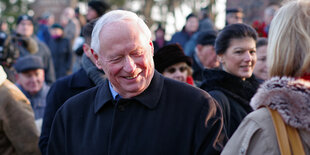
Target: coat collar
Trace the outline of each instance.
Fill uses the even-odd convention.
[[[137,96],[134,97],[130,99],[129,100],[135,100],[144,105],[150,109],[154,109],[157,105],[159,101],[162,92],[164,81],[164,77],[158,73],[156,70],[150,84],[148,88],[143,92]],[[97,113],[104,105],[113,100],[113,98],[109,88],[109,83],[107,79],[102,85],[98,86],[98,91],[97,91],[94,103],[94,112]],[[127,100],[129,99],[120,99],[123,100]]]
[[[2,66],[0,66],[0,85],[2,85],[2,83],[6,80],[7,76]]]

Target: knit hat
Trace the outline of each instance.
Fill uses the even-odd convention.
[[[164,70],[170,66],[181,62],[185,62],[186,63],[190,66],[192,66],[192,62],[191,58],[185,55],[183,50],[181,46],[178,44],[170,44],[159,49],[155,54],[153,58],[154,58],[155,68],[158,72],[163,73]]]
[[[97,12],[98,16],[100,16],[104,14],[110,7],[106,2],[102,1],[90,1],[88,4],[88,6],[92,8]]]
[[[226,10],[226,14],[235,13],[240,13],[238,12],[243,13],[243,9],[241,8],[229,8]]]
[[[57,28],[64,30],[63,26],[59,25],[61,24],[56,23],[51,26],[52,29]]]
[[[20,57],[14,65],[14,67],[18,73],[23,72],[30,70],[37,69],[44,69],[44,65],[42,59],[40,57],[33,55],[26,55],[28,56]]]
[[[213,30],[205,30],[207,31],[203,31],[199,32],[199,33],[196,41],[198,46],[198,44],[203,45],[212,45],[214,46],[217,34],[217,32]]]
[[[18,25],[22,20],[27,20],[31,21],[34,26],[34,22],[32,17],[25,14],[24,15],[20,15],[17,20],[16,24]]]

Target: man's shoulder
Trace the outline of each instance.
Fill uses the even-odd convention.
[[[199,88],[188,84],[183,82],[181,82],[167,78],[165,78],[164,85],[165,89],[167,89],[169,93],[174,94],[178,96],[189,97],[195,99],[200,99],[203,97],[210,98],[210,95],[205,91]]]

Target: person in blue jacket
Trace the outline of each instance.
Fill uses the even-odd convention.
[[[186,43],[190,40],[194,33],[198,31],[199,25],[199,20],[197,16],[195,14],[191,13],[186,18],[186,22],[184,26],[181,31],[175,33],[172,37],[169,43],[167,44],[170,44],[177,43],[181,45],[184,50]]]
[[[133,12],[121,10],[114,10],[104,15],[97,21],[92,34],[91,46],[96,62],[96,66],[104,71],[107,78],[104,83],[77,95],[69,99],[57,112],[54,119],[48,144],[47,153],[51,154],[111,154],[144,154],[218,154],[220,150],[222,127],[222,114],[218,104],[205,91],[181,82],[166,78],[154,70],[153,55],[154,51],[152,42],[151,33],[145,22]]]

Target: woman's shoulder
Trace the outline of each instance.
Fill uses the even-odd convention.
[[[223,154],[277,154],[278,149],[277,140],[272,120],[270,116],[269,111],[265,108],[261,108],[255,111],[254,111],[247,116],[245,118],[240,125],[226,145],[222,153]]]

